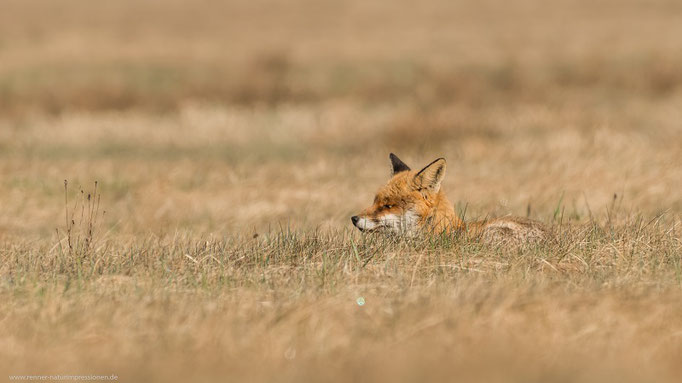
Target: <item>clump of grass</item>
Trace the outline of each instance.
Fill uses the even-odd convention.
[[[307,230],[284,228],[255,236],[238,234],[200,237],[190,234],[161,237],[152,236],[110,243],[99,237],[96,201],[84,192],[80,200],[67,210],[69,219],[65,233],[53,250],[45,252],[29,247],[11,253],[32,255],[7,262],[10,268],[34,281],[61,284],[63,275],[68,279],[76,277],[82,282],[93,283],[103,275],[131,277],[171,289],[195,289],[215,293],[227,288],[275,288],[285,291],[311,288],[322,293],[367,283],[396,285],[401,289],[443,283],[468,275],[476,275],[486,278],[516,278],[520,281],[551,278],[561,284],[583,286],[606,282],[621,285],[642,283],[663,286],[680,285],[682,244],[679,239],[678,221],[661,216],[653,220],[612,216],[611,223],[600,224],[596,222],[570,225],[549,225],[556,238],[532,246],[514,247],[488,245],[466,235],[435,234],[412,238],[377,235],[365,235],[349,230]]]
[[[100,212],[101,195],[98,189],[98,182],[94,181],[94,186],[91,192],[86,192],[81,188],[70,209],[69,208],[69,195],[68,180],[64,180],[64,211],[65,225],[61,232],[58,227],[56,228],[57,240],[57,246],[62,258],[67,257],[71,260],[75,260],[80,265],[82,259],[93,256],[95,249],[99,227],[98,225],[106,213],[105,209]]]

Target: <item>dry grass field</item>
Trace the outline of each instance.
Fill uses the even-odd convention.
[[[496,0],[356,1],[271,0],[179,1],[0,0],[0,372],[4,375],[115,375],[123,382],[279,381],[652,382],[679,382],[682,376],[682,4],[677,1]],[[449,162],[443,188],[460,213],[471,219],[512,214],[541,219],[557,233],[554,241],[525,249],[504,249],[452,235],[397,240],[353,231],[349,217],[371,203],[375,191],[389,177],[389,151],[415,168],[443,155]]]

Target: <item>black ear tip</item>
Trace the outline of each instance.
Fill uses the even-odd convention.
[[[390,153],[389,156],[392,166],[393,170],[393,174],[400,173],[398,172],[408,171],[410,170],[409,166],[408,166],[393,153]]]

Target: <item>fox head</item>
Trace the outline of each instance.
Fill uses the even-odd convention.
[[[404,234],[414,234],[425,228],[442,230],[449,226],[455,218],[454,210],[441,190],[441,183],[444,177],[446,169],[446,159],[438,158],[419,171],[413,171],[392,152],[389,157],[391,161],[392,171],[391,177],[387,184],[380,188],[374,199],[373,204],[351,219],[353,225],[362,231]]]

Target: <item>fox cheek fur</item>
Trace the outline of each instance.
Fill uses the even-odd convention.
[[[412,210],[408,210],[403,213],[388,213],[380,215],[364,215],[354,216],[352,219],[354,225],[362,231],[375,231],[392,232],[398,234],[407,234],[414,233],[417,231],[419,220],[420,222],[419,216]]]
[[[407,222],[404,216],[402,209],[393,207],[389,209],[387,209],[382,206],[372,206],[366,209],[357,216],[352,217],[352,221],[355,226],[362,231],[390,231],[401,232],[405,231]]]

